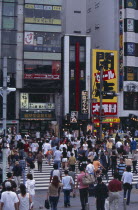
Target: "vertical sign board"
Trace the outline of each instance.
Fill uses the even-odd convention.
[[[117,60],[118,56],[117,51],[105,50],[99,50],[95,49],[97,50],[93,50],[93,55],[92,60],[93,58],[92,75],[92,90],[93,94],[92,98],[96,100],[97,101],[96,103],[92,103],[92,112],[93,114],[97,114],[99,113],[100,103],[100,98],[95,96],[96,88],[97,90],[96,83],[100,82],[98,78],[99,78],[100,71],[99,70],[99,66],[101,66],[106,59],[107,63],[106,68],[107,69],[103,68],[103,80],[106,80],[107,83],[114,83],[113,89],[117,94],[118,90],[118,64]],[[105,115],[117,115],[117,97],[112,98],[114,99],[103,99],[102,102]]]
[[[82,91],[82,97],[81,104],[82,102],[81,108],[82,114],[88,114],[88,91]]]
[[[124,41],[123,30],[124,26],[123,28],[124,24],[123,15],[123,0],[119,0],[119,10],[120,14],[119,21],[119,90],[122,90],[123,86],[123,60],[124,52],[123,54],[124,50]]]
[[[71,111],[70,122],[71,123],[77,123],[78,117],[78,112],[76,111]]]

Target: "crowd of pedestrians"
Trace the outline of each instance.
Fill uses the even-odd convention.
[[[106,134],[101,141],[95,136],[90,133],[86,136],[82,136],[79,138],[69,137],[71,138],[64,137],[60,139],[54,136],[47,136],[44,138],[33,138],[28,134],[23,137],[18,133],[14,138],[7,137],[7,160],[8,168],[7,179],[2,183],[1,200],[1,210],[26,210],[33,209],[35,201],[35,188],[34,169],[37,169],[41,174],[43,171],[42,163],[49,165],[53,164],[53,169],[49,175],[50,177],[49,181],[50,183],[46,197],[50,204],[52,210],[56,210],[61,192],[62,191],[64,195],[64,207],[66,208],[71,206],[70,196],[71,192],[75,200],[77,188],[79,189],[80,201],[82,210],[85,210],[89,208],[89,202],[88,197],[93,195],[96,199],[96,206],[97,210],[104,210],[107,203],[109,203],[110,210],[114,209],[117,210],[118,208],[120,196],[119,192],[124,190],[124,200],[126,200],[126,204],[129,206],[132,187],[133,173],[137,173],[137,168],[136,168],[138,157],[137,144],[134,138],[127,135],[125,135],[122,140],[116,132],[115,138]],[[113,178],[110,182],[108,172],[111,168]],[[21,183],[21,176],[23,179],[23,183]],[[25,169],[27,166],[27,175]],[[89,183],[84,183],[89,180]]]

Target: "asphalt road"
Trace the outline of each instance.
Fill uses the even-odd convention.
[[[132,190],[131,197],[131,201],[129,206],[126,206],[126,209],[124,208],[123,199],[123,192],[120,193],[120,198],[119,209],[121,210],[138,210],[138,188],[137,190],[133,188]],[[64,207],[63,193],[61,193],[61,194],[58,205],[58,209],[66,209],[77,210],[81,210],[81,206],[79,196],[79,191],[77,191],[77,195],[74,199],[72,196],[70,201],[71,207],[65,208]],[[35,199],[34,210],[42,209],[46,209],[44,207],[44,203],[46,195],[46,191],[37,191],[35,197]],[[95,198],[91,197],[89,197],[89,210],[96,210],[96,204]]]

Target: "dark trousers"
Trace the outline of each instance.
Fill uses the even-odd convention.
[[[88,188],[82,188],[84,189],[79,189],[80,194],[80,198],[82,209],[83,210],[85,210],[86,204],[87,202],[88,204]]]
[[[42,162],[38,161],[38,171],[42,172]]]
[[[122,175],[118,175],[118,180],[121,181],[122,179]]]
[[[116,163],[112,163],[112,167],[111,165],[112,169],[112,176],[116,171]]]
[[[96,206],[97,210],[105,210],[104,205],[105,207],[105,198],[97,198],[96,201]]]
[[[70,190],[63,189],[64,195],[64,204],[67,208],[67,205],[70,205]]]
[[[128,183],[126,183],[123,185],[124,189],[124,198],[127,198],[126,204],[129,205],[130,201],[130,198],[132,186]]]
[[[54,197],[50,196],[49,199],[50,204],[51,208],[51,210],[57,210],[57,206],[59,197]]]
[[[70,165],[71,170],[74,172],[75,170],[75,165]]]
[[[137,174],[136,164],[137,166],[137,160],[135,161],[133,161],[133,172],[136,172]]]

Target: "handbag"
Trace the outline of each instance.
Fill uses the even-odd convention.
[[[95,182],[95,179],[93,175],[92,174],[88,174],[84,173],[86,174],[82,177],[82,183],[85,185],[89,185]]]
[[[48,209],[50,208],[49,200],[47,200],[49,199],[45,200],[45,208]]]

